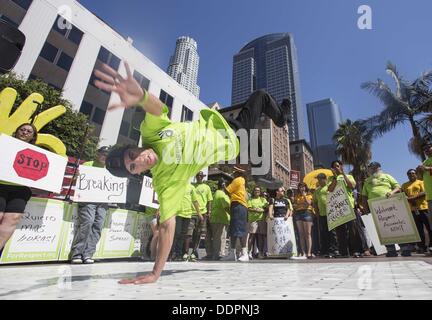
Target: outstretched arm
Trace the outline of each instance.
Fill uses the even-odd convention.
[[[162,115],[163,107],[163,103],[157,98],[143,89],[134,78],[132,74],[128,63],[124,62],[127,74],[126,79],[121,76],[119,72],[107,65],[103,63],[102,70],[95,70],[94,74],[101,80],[95,80],[95,84],[99,89],[107,91],[111,93],[114,92],[118,94],[122,102],[108,106],[108,110],[112,110],[120,108],[124,108],[125,109],[133,107],[140,106],[147,112],[156,116]]]

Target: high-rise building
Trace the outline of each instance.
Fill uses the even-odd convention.
[[[168,74],[187,90],[194,94],[198,99],[200,94],[200,88],[197,83],[199,64],[199,56],[197,50],[197,43],[193,38],[184,36],[177,39],[175,51],[170,60],[170,64],[168,68]]]
[[[93,71],[104,62],[125,76],[125,69],[121,61],[129,61],[134,77],[140,85],[168,105],[170,118],[174,121],[191,121],[199,118],[199,111],[208,107],[175,81],[167,74],[134,47],[131,39],[121,35],[75,0],[0,0],[0,18],[18,27],[26,35],[26,44],[20,58],[13,71],[26,79],[40,78],[54,88],[63,90],[63,97],[71,102],[72,108],[87,115],[90,121],[95,127],[93,134],[99,138],[100,144],[105,146],[118,144],[138,144],[141,136],[139,130],[144,114],[142,108],[135,108],[107,112],[107,106],[118,101],[118,96],[95,87]],[[63,12],[66,7],[73,13],[69,16]]]
[[[304,140],[300,140],[296,141],[290,141],[291,167],[292,170],[300,172],[300,180],[302,181],[306,175],[314,170],[314,157],[311,148],[308,143]]]
[[[294,43],[293,36],[289,33],[279,33],[277,34],[271,34],[255,39],[242,48],[239,53],[234,56],[233,65],[232,105],[244,102],[250,95],[254,91],[258,89],[264,89],[276,99],[280,104],[284,98],[288,98],[292,101],[291,120],[289,127],[289,137],[291,141],[302,139],[304,138],[304,129],[299,74],[297,54],[297,50]]]
[[[339,106],[331,99],[325,99],[307,104],[308,119],[311,143],[312,150],[314,154],[314,158],[315,166],[320,167],[330,167],[332,161],[336,160],[338,158],[336,154],[336,146],[333,140],[333,137],[338,128],[342,120],[342,118]]]

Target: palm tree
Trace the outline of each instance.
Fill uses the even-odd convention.
[[[411,126],[414,142],[411,141],[410,151],[420,156],[424,159],[422,152],[418,153],[417,148],[411,146],[418,144],[422,139],[427,130],[422,123],[423,119],[419,119],[423,114],[432,112],[432,92],[430,89],[432,82],[432,71],[426,72],[413,82],[409,82],[402,78],[393,64],[389,62],[386,69],[387,73],[392,77],[397,88],[393,92],[388,85],[379,79],[375,82],[365,82],[361,87],[377,96],[383,104],[384,108],[379,114],[366,119],[364,125],[373,138],[379,137],[390,131],[402,123],[408,122]]]
[[[372,140],[370,135],[368,134],[362,121],[357,121],[353,122],[349,119],[341,123],[333,138],[337,147],[336,152],[342,159],[345,164],[349,164],[353,166],[352,174],[357,182],[357,188],[360,190],[362,183],[367,177],[367,166],[371,159],[371,148]]]

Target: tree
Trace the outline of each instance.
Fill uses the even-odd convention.
[[[89,126],[87,138],[84,142],[84,148],[82,158],[88,160],[93,159],[96,153],[98,141],[97,137],[90,135],[95,126],[88,124],[88,119],[86,115],[72,110],[71,103],[62,97],[62,92],[48,85],[41,80],[31,80],[25,81],[12,73],[0,76],[0,91],[7,87],[11,87],[17,91],[18,95],[12,112],[31,94],[35,92],[40,93],[44,98],[44,102],[41,108],[40,112],[44,111],[51,107],[58,105],[62,105],[66,107],[66,113],[60,117],[48,124],[41,130],[41,133],[51,134],[62,140],[66,147],[68,156],[77,157],[84,139],[87,125]]]
[[[432,71],[426,72],[414,81],[410,82],[404,79],[398,72],[395,66],[389,62],[386,69],[387,73],[392,77],[397,88],[393,92],[388,85],[379,79],[375,82],[365,82],[361,87],[366,90],[377,96],[383,104],[384,108],[379,114],[365,120],[364,124],[366,129],[373,138],[379,137],[390,131],[400,124],[408,122],[411,126],[413,137],[416,142],[422,141],[425,132],[421,117],[432,111],[432,92],[430,89],[432,82]],[[423,159],[425,158],[422,152],[418,153],[417,149],[410,147],[410,151],[415,153]]]
[[[353,122],[349,119],[341,123],[333,138],[337,148],[336,153],[341,156],[342,160],[345,164],[349,164],[353,166],[352,174],[357,182],[357,187],[359,191],[367,175],[367,166],[371,159],[371,136],[368,134],[362,121],[357,121]]]

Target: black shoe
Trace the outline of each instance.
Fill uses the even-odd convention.
[[[273,179],[270,180],[262,178],[258,178],[260,179],[257,179],[257,185],[258,185],[267,189],[272,190],[276,190],[282,187],[284,183],[279,180]]]
[[[406,250],[408,251],[402,251],[401,256],[404,257],[411,257],[412,256],[410,251]]]
[[[388,252],[386,255],[386,257],[398,257],[398,253],[396,252]]]

